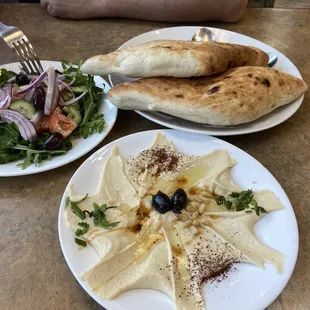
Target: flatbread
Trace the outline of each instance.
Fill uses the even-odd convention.
[[[215,76],[182,79],[162,77],[143,79],[118,85],[109,91],[108,95],[112,103],[118,108],[128,110],[146,110],[159,111],[198,123],[217,125],[234,125],[252,121],[266,114],[279,107],[291,102],[303,94],[308,88],[303,80],[267,67],[237,67]]]
[[[226,43],[204,42],[199,42],[168,40],[158,40],[116,51],[106,55],[101,55],[95,56],[87,60],[81,67],[82,72],[95,75],[100,75],[113,74],[117,73],[135,77],[148,77],[163,76],[182,77],[205,76],[217,73],[223,72],[230,68],[244,66],[267,66],[268,62],[268,55],[260,49],[248,46]]]

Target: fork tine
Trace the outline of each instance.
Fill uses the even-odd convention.
[[[30,56],[30,61],[31,59],[33,65],[36,69],[39,74],[43,71],[43,69],[38,57],[33,47],[29,41],[25,36],[22,40],[24,43],[25,48],[27,49],[31,57]]]
[[[12,49],[16,55],[22,67],[23,71],[27,74],[31,74],[30,70],[28,69],[24,59],[21,52],[15,44],[14,43],[10,46],[14,49]]]
[[[16,49],[20,54],[24,61],[27,65],[30,71],[30,74],[37,74],[36,69],[33,65],[31,61],[31,58],[28,53],[27,50],[24,45],[22,41],[15,41],[17,42],[13,43],[16,48]]]

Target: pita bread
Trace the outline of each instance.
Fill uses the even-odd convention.
[[[109,91],[108,95],[112,104],[121,109],[159,111],[198,123],[217,125],[235,125],[252,121],[270,112],[278,107],[288,104],[300,96],[308,89],[304,81],[288,74],[264,67],[240,67],[231,69],[221,74],[208,77],[203,77],[183,79],[162,77],[143,79],[118,85]]]
[[[233,67],[248,66],[267,66],[268,62],[268,55],[260,49],[252,47],[226,43],[204,42],[179,41],[173,40],[159,40],[127,48],[105,55],[101,55],[95,56],[87,60],[81,67],[82,72],[95,75],[100,75],[113,74],[117,73],[135,77],[144,77],[165,76],[182,77],[205,76],[226,71],[228,69]]]

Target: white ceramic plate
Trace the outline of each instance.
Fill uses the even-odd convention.
[[[297,111],[301,104],[304,96],[302,96],[290,104],[279,108],[255,121],[245,124],[234,126],[220,128],[196,123],[166,114],[160,112],[142,111],[136,111],[137,113],[154,122],[167,127],[193,133],[217,136],[224,136],[246,134],[261,131],[275,126],[283,122],[293,115]],[[267,52],[275,52],[278,56],[278,61],[274,68],[280,71],[288,73],[301,79],[299,71],[289,59],[280,52],[272,47],[250,37],[226,30],[208,27],[215,35],[216,41],[222,42],[226,42],[257,47]],[[151,41],[163,39],[178,40],[191,40],[193,35],[200,27],[189,27],[174,27],[161,29],[145,33],[133,38],[122,45],[119,49],[140,44]],[[110,75],[109,78],[111,85],[114,86],[120,83],[135,80],[123,75]]]
[[[238,164],[232,169],[232,176],[237,185],[245,189],[251,188],[255,190],[268,189],[274,192],[287,209],[270,213],[257,223],[254,228],[256,234],[263,243],[283,253],[287,257],[283,274],[278,274],[272,265],[266,264],[264,270],[249,264],[238,264],[231,276],[219,283],[206,285],[204,290],[207,310],[261,310],[266,308],[281,292],[289,280],[295,265],[298,249],[298,232],[296,220],[291,204],[283,189],[274,177],[255,159],[240,149],[228,143],[213,137],[191,134],[170,130],[153,130],[127,136],[112,142],[91,155],[80,167],[72,177],[64,193],[60,206],[58,224],[60,242],[62,250],[68,265],[77,280],[87,293],[106,309],[113,310],[174,310],[174,304],[165,294],[155,290],[143,289],[128,291],[112,301],[105,300],[98,297],[89,288],[78,276],[98,262],[98,258],[91,245],[80,251],[74,241],[74,233],[67,228],[65,221],[65,199],[68,194],[69,186],[73,184],[76,191],[81,194],[92,193],[96,190],[101,171],[114,146],[118,146],[122,156],[136,155],[143,150],[150,147],[158,132],[162,132],[168,139],[174,142],[178,150],[188,154],[201,155],[216,149],[223,149],[229,151],[230,155],[237,160]]]
[[[105,95],[100,105],[99,112],[104,114],[104,118],[106,123],[104,130],[101,134],[95,134],[90,136],[86,139],[81,138],[73,140],[73,147],[67,154],[60,156],[53,157],[51,161],[43,161],[39,166],[35,166],[34,164],[23,170],[16,165],[23,161],[21,160],[15,161],[5,164],[0,165],[0,177],[25,175],[37,173],[57,168],[67,164],[79,158],[97,146],[108,134],[112,128],[117,118],[117,108],[111,104]],[[97,86],[103,88],[105,94],[111,88],[105,80],[96,75],[95,80]],[[61,64],[60,62],[50,61],[41,61],[43,68],[45,68],[50,65],[59,70],[62,71]],[[10,64],[0,65],[0,68],[4,68],[16,72],[20,72],[19,67],[19,63],[12,63]]]

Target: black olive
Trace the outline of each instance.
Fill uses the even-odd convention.
[[[44,144],[44,148],[47,149],[53,150],[59,148],[62,143],[64,139],[63,135],[62,134],[58,132],[53,132],[49,138],[48,138]]]
[[[15,80],[16,84],[18,84],[20,86],[26,85],[30,83],[30,80],[27,75],[23,73],[20,73],[15,76]]]
[[[183,189],[179,188],[181,189],[177,189],[171,198],[172,209],[174,212],[178,212],[182,210],[186,207],[187,203],[187,196],[186,192]]]
[[[44,109],[46,93],[45,89],[42,86],[38,86],[34,92],[32,99],[32,102],[35,108],[40,111],[44,111]]]
[[[158,193],[152,197],[152,205],[156,211],[157,210],[160,213],[165,213],[171,210],[172,208],[170,200],[168,196],[162,192],[160,191],[158,191]]]

